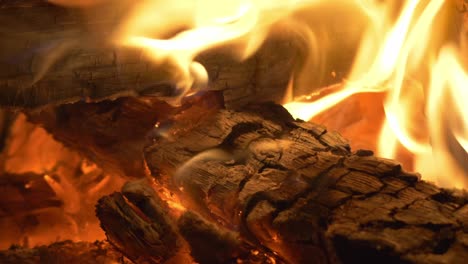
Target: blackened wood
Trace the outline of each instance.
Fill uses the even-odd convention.
[[[117,251],[105,241],[87,242],[80,242],[65,241],[61,242],[57,242],[46,246],[40,246],[32,248],[28,248],[13,246],[7,250],[0,251],[0,263],[7,264],[61,264],[65,263],[74,264],[109,264],[113,263],[130,264],[130,261],[124,258],[122,254]]]
[[[177,254],[181,246],[179,239],[176,233],[171,219],[169,218],[167,205],[159,198],[151,187],[149,183],[136,182],[132,182],[123,187],[122,193],[118,192],[100,199],[96,207],[96,213],[101,222],[101,226],[104,230],[109,241],[113,245],[130,259],[136,263],[164,263]]]
[[[193,104],[197,104],[206,111],[222,107],[223,102],[222,95],[217,92],[208,92],[201,95],[184,99],[184,106],[175,108],[155,97],[143,97],[137,98],[127,97],[114,100],[108,100],[97,103],[77,103],[46,107],[40,111],[28,111],[29,120],[42,126],[58,140],[72,149],[76,150],[85,157],[97,163],[108,173],[128,177],[141,177],[145,175],[145,169],[143,151],[145,143],[154,131],[155,126],[160,128],[158,132],[164,130],[167,126],[166,122],[171,116]]]
[[[181,190],[178,194],[188,208],[196,208],[204,217],[213,219],[241,233],[242,237],[265,246],[291,263],[351,263],[394,262],[423,263],[461,263],[467,258],[466,227],[468,223],[466,193],[442,189],[421,180],[419,175],[405,172],[396,161],[375,157],[372,152],[363,150],[351,152],[346,141],[338,134],[316,124],[293,120],[280,105],[257,105],[243,111],[221,110],[211,115],[206,114],[193,125],[187,125],[193,117],[189,110],[177,118],[181,125],[175,124],[164,137],[155,138],[146,149],[147,164],[154,177],[174,191]]]
[[[178,230],[182,236],[188,243],[192,258],[198,263],[211,263],[215,264],[236,263],[261,263],[265,264],[272,263],[284,263],[270,252],[266,251],[262,248],[248,243],[240,238],[239,234],[210,221],[191,211],[186,211],[178,220]]]

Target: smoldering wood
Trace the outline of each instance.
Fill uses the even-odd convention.
[[[189,263],[195,261],[199,263],[236,263],[237,259],[248,263],[271,263],[273,254],[239,239],[239,234],[205,219],[196,213],[189,211],[182,212],[175,214],[169,210],[168,206],[152,188],[156,187],[145,179],[132,181],[126,184],[121,191],[104,197],[97,204],[96,213],[110,243],[126,256],[136,263]]]
[[[190,247],[190,251],[194,261],[198,263],[217,263],[221,264],[226,263],[265,263],[263,264],[284,263],[279,259],[275,255],[261,247],[256,246],[240,238],[239,233],[228,229],[201,217],[200,215],[192,211],[188,210],[180,216],[177,222],[178,230]]]
[[[220,223],[254,245],[263,245],[291,263],[301,263],[312,260],[325,263],[353,263],[357,261],[372,261],[418,263],[441,263],[447,261],[456,262],[466,257],[465,228],[467,221],[467,196],[464,192],[442,189],[421,180],[417,174],[405,172],[397,162],[373,156],[372,151],[362,150],[351,152],[345,139],[321,126],[292,119],[282,107],[275,105],[253,106],[244,111],[205,109],[194,105],[175,116],[171,128],[153,128],[153,138],[145,150],[146,161],[151,172],[158,182],[180,196],[184,203],[213,224]],[[214,149],[225,152],[221,156]]]
[[[179,116],[180,127],[176,123],[171,129],[168,138],[157,138],[145,149],[146,160],[152,175],[175,192],[182,188],[179,194],[189,208],[194,208],[206,218],[235,228],[243,237],[265,246],[291,263],[303,263],[307,262],[328,263],[384,262],[425,263],[462,262],[467,256],[466,230],[468,206],[466,193],[442,189],[421,180],[418,174],[405,172],[396,161],[375,157],[371,151],[361,150],[351,152],[346,141],[337,133],[315,124],[294,120],[280,105],[258,105],[241,112],[221,110],[211,115],[201,114],[205,117],[187,129],[187,124],[194,114],[185,111],[186,120]],[[225,152],[222,156],[213,149]]]
[[[94,263],[99,264],[106,264],[113,263],[130,264],[131,262],[127,259],[113,247],[104,241],[88,242],[81,242],[63,241],[44,246],[40,246],[32,248],[13,246],[9,249],[0,251],[0,263],[7,264],[15,264],[19,263],[26,264],[60,264],[64,263],[77,264],[90,264]]]
[[[157,196],[149,183],[145,184],[136,182],[126,184],[123,188],[122,193],[115,193],[100,199],[96,207],[96,213],[110,243],[116,247],[119,251],[124,252],[129,259],[136,263],[165,263],[177,254],[182,246],[178,236],[175,230],[175,225],[169,217],[167,204]]]
[[[179,195],[187,206],[213,223],[221,223],[254,245],[262,245],[294,264],[309,259],[332,263],[351,263],[355,260],[404,261],[411,263],[437,263],[442,261],[464,259],[466,253],[465,232],[467,206],[466,194],[442,189],[420,180],[418,175],[403,171],[400,165],[395,161],[375,157],[371,151],[361,150],[351,152],[347,142],[337,133],[315,124],[295,120],[279,105],[257,105],[243,111],[225,110],[217,103],[216,95],[213,99],[201,100],[173,113],[157,126],[147,126],[145,156],[146,162],[151,173],[159,183]],[[102,134],[103,139],[132,128],[123,126]],[[103,126],[109,126],[123,116],[113,118],[99,118]],[[77,133],[65,123],[60,134]],[[121,154],[116,151],[113,155],[106,156],[108,160],[122,160]],[[130,105],[141,99],[124,99]],[[47,115],[43,115],[39,122],[47,123]],[[106,105],[118,104],[114,100]],[[111,204],[115,197],[107,198]],[[129,221],[132,217],[122,216]]]
[[[166,156],[170,161],[169,165],[157,158],[151,166],[154,175],[174,173],[175,169],[189,159],[204,151],[208,147],[243,153],[240,157],[249,157],[244,163],[235,156],[233,165],[230,160],[208,162],[209,168],[202,167],[195,175],[211,175],[203,186],[195,176],[193,181],[183,178],[182,184],[189,186],[185,199],[187,203],[196,204],[201,214],[210,219],[240,223],[243,236],[257,243],[266,240],[269,248],[285,247],[279,253],[286,257],[299,251],[314,249],[307,252],[314,252],[314,257],[334,262],[335,257],[352,263],[356,258],[373,260],[404,261],[418,263],[455,261],[464,256],[466,249],[466,233],[462,230],[466,225],[466,195],[442,189],[418,180],[416,176],[403,171],[395,162],[376,158],[368,151],[350,152],[344,144],[332,143],[340,138],[333,136],[334,140],[326,139],[330,134],[323,129],[314,125],[303,127],[303,123],[291,121],[288,116],[287,122],[274,119],[274,128],[266,121],[252,123],[267,131],[266,139],[272,139],[276,144],[279,138],[299,149],[293,150],[263,148],[264,142],[255,145],[263,133],[250,132],[250,122],[233,122],[240,126],[225,125],[229,131],[214,140],[211,134],[202,138],[219,143],[199,144],[181,150],[186,152],[173,158],[174,153],[158,151],[156,144],[148,148],[147,156]],[[191,125],[189,129],[175,131],[189,140],[184,131],[194,129],[202,135],[211,133],[212,121],[202,125]],[[219,183],[211,174],[215,172],[229,180]],[[208,202],[193,196],[190,192],[207,196]],[[293,144],[305,140],[302,144],[315,147],[305,149]],[[230,209],[240,207],[241,217],[237,217]],[[175,187],[173,182],[160,178],[165,185]],[[314,141],[302,135],[310,135],[322,145],[317,147]],[[299,185],[299,192],[290,190],[290,186]],[[227,168],[232,172],[228,176],[221,171]],[[245,155],[245,145],[248,141],[249,149]],[[295,164],[284,168],[276,165]],[[159,138],[158,143],[170,144]],[[288,152],[300,152],[297,157]],[[230,117],[238,115],[228,111]],[[198,168],[199,162],[190,165]],[[224,197],[237,199],[225,201]],[[256,116],[261,120],[270,118]],[[214,130],[225,131],[215,126]],[[239,198],[243,191],[243,199]],[[244,169],[237,173],[237,169]],[[333,165],[338,160],[338,165]]]
[[[121,98],[111,101],[105,101],[98,103],[86,103],[82,102],[57,106],[48,106],[40,111],[31,111],[27,112],[30,121],[44,127],[50,133],[58,140],[96,163],[107,172],[116,175],[127,177],[143,177],[145,173],[143,150],[145,143],[153,132],[154,125],[159,126],[164,129],[168,120],[179,111],[183,111],[189,105],[196,104],[205,109],[217,109],[223,106],[223,96],[218,92],[209,92],[202,95],[184,99],[184,106],[179,108],[173,107],[155,97]]]

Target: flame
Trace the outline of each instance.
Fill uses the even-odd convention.
[[[284,105],[295,117],[310,120],[356,94],[379,93],[385,95],[383,106],[385,117],[377,145],[378,155],[390,158],[397,158],[401,145],[412,154],[415,169],[423,173],[425,178],[447,187],[467,187],[468,183],[464,178],[468,172],[466,165],[468,160],[466,152],[468,142],[466,116],[462,107],[466,94],[462,87],[467,81],[463,61],[458,61],[465,53],[444,40],[444,29],[433,22],[442,19],[445,9],[453,7],[451,1],[431,0],[382,1],[376,0],[325,1],[315,0],[238,0],[228,1],[206,0],[142,0],[134,3],[113,39],[119,45],[141,49],[157,63],[169,68],[174,82],[181,91],[181,97],[206,87],[209,77],[205,68],[196,60],[199,54],[221,46],[233,47],[230,51],[235,58],[241,60],[253,55],[277,24],[282,23],[297,30],[301,30],[310,42],[311,54],[321,43],[308,24],[297,20],[296,13],[310,7],[331,2],[354,7],[348,11],[356,13],[354,18],[366,20],[359,46],[351,71],[341,87],[311,102],[308,98],[318,98],[314,95],[294,99]],[[48,0],[63,5],[81,7],[100,4],[101,0],[80,2],[75,0]],[[300,76],[292,76],[290,86],[299,86],[311,79],[303,76],[310,75],[310,67],[299,71]],[[460,41],[460,47],[466,46],[466,38]],[[451,178],[441,175],[459,175]]]
[[[294,11],[318,1],[314,0],[287,0],[275,1],[253,0],[220,1],[214,0],[175,0],[170,2],[155,0],[146,0],[137,5],[122,28],[115,41],[120,45],[141,48],[158,63],[168,63],[176,75],[174,81],[178,88],[182,89],[182,96],[206,86],[208,81],[207,71],[201,64],[196,61],[196,57],[203,52],[224,45],[238,45],[232,55],[241,60],[251,56],[258,49],[265,39],[273,25],[289,15]],[[163,37],[174,33],[178,33],[169,38]]]
[[[442,0],[423,1],[417,0],[406,0],[396,21],[392,23],[389,15],[391,8],[388,3],[375,1],[356,1],[369,17],[368,31],[364,35],[361,46],[350,75],[348,79],[340,90],[313,102],[306,102],[299,100],[290,102],[284,105],[294,116],[308,120],[354,94],[370,92],[385,92],[386,96],[384,107],[386,119],[382,127],[378,144],[379,155],[390,158],[396,158],[398,145],[402,145],[414,155],[414,168],[423,174],[425,180],[434,181],[440,185],[448,187],[467,187],[466,175],[468,171],[467,141],[468,135],[467,113],[463,107],[468,92],[465,87],[468,83],[467,73],[458,59],[462,57],[457,48],[446,44],[440,48],[433,48],[429,43],[436,42],[438,37],[444,33],[435,31],[433,23],[448,4]],[[422,72],[429,72],[430,81],[425,81]]]

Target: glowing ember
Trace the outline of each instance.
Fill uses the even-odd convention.
[[[95,203],[99,198],[108,193],[119,189],[125,180],[119,177],[107,175],[96,165],[83,159],[79,154],[68,149],[58,142],[42,128],[27,121],[25,116],[20,114],[15,120],[3,151],[0,155],[4,167],[0,168],[1,177],[13,177],[4,179],[4,183],[10,182],[14,184],[3,184],[0,189],[7,197],[1,205],[2,209],[9,208],[8,215],[0,217],[0,228],[4,231],[0,239],[0,248],[6,248],[13,244],[20,244],[24,246],[34,246],[51,243],[60,240],[72,239],[76,241],[93,241],[105,237],[94,212]],[[13,183],[21,181],[22,175],[29,175],[23,186],[27,192],[23,195],[19,186]]]

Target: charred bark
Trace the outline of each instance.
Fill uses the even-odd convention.
[[[209,92],[202,95],[184,99],[184,106],[177,109],[154,97],[122,98],[111,101],[107,100],[99,103],[86,103],[82,102],[57,106],[49,106],[40,111],[28,111],[29,120],[43,127],[59,141],[82,154],[90,160],[95,162],[108,173],[129,177],[141,177],[145,175],[145,169],[143,153],[145,142],[150,138],[155,126],[165,129],[168,121],[172,116],[192,105],[196,104],[205,111],[222,107],[223,102],[222,95],[217,92]]]
[[[419,175],[404,171],[396,161],[375,157],[371,151],[363,150],[351,152],[345,139],[335,132],[328,131],[322,126],[293,119],[280,105],[269,104],[252,106],[242,111],[206,109],[195,105],[176,114],[171,121],[167,120],[151,131],[152,137],[145,150],[146,164],[159,185],[174,193],[190,211],[178,221],[174,231],[181,241],[186,241],[192,251],[192,256],[202,263],[215,262],[222,258],[227,262],[243,255],[237,252],[261,252],[264,259],[273,256],[278,262],[297,263],[367,263],[371,262],[396,263],[460,263],[467,257],[466,233],[468,200],[465,192],[443,189],[419,179]],[[226,250],[207,261],[205,257],[211,242],[200,246],[199,236],[214,240],[222,239]],[[103,228],[115,233],[130,231],[112,227],[103,221]],[[127,219],[129,225],[135,224],[131,217],[122,211],[120,219]],[[152,224],[158,225],[167,220],[150,220]],[[102,199],[116,202],[118,197],[111,196]],[[123,237],[124,241],[133,244],[134,240]],[[124,254],[128,249],[120,247]],[[246,259],[251,260],[252,255],[247,255]],[[241,249],[233,250],[238,244]]]
[[[240,112],[225,110],[204,117],[188,128],[187,123],[194,116],[188,111],[177,118],[181,125],[175,124],[168,133],[170,137],[155,138],[146,149],[146,161],[153,176],[180,196],[188,208],[192,208],[207,218],[240,232],[243,238],[266,247],[290,263],[371,263],[375,261],[387,263],[461,263],[467,256],[466,230],[468,206],[466,194],[439,188],[429,183],[420,180],[419,175],[405,172],[397,162],[376,157],[370,151],[362,150],[351,152],[346,141],[338,134],[318,125],[295,120],[281,107],[276,105],[262,105]]]

